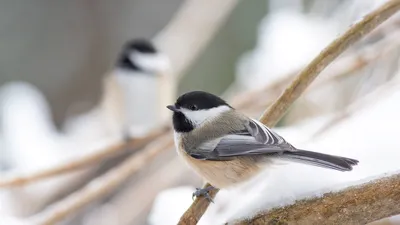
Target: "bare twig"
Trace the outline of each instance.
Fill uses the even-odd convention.
[[[154,141],[140,152],[130,157],[124,162],[102,176],[93,180],[82,189],[72,194],[66,198],[49,207],[44,211],[30,219],[34,224],[47,225],[52,225],[64,219],[68,215],[78,210],[82,207],[94,200],[108,193],[128,178],[142,167],[146,165],[147,162],[157,156],[160,152],[168,150],[173,146],[172,134],[168,132]]]
[[[13,186],[24,185],[54,176],[59,175],[73,171],[93,164],[103,160],[114,155],[120,151],[124,149],[136,149],[141,147],[145,145],[162,134],[165,133],[165,129],[152,132],[147,136],[143,138],[133,140],[126,144],[124,143],[120,143],[110,147],[103,150],[97,151],[92,154],[79,158],[75,159],[71,161],[60,164],[45,170],[35,172],[30,174],[24,175],[9,175],[8,179],[6,174],[5,177],[0,180],[0,188],[11,187]]]
[[[359,225],[371,222],[390,216],[395,215],[400,213],[400,177],[400,173],[392,176],[372,181],[358,186],[354,186],[338,192],[324,194],[322,197],[298,201],[292,205],[280,208],[276,208],[264,213],[257,215],[250,219],[246,219],[235,223],[237,225],[254,224],[252,225],[265,224],[286,224],[311,225],[316,224],[320,225],[337,224],[346,224]]]
[[[263,114],[260,119],[261,122],[271,127],[275,125],[294,101],[299,97],[325,67],[330,63],[349,46],[360,39],[400,9],[400,0],[391,0],[367,15],[359,22],[355,24],[345,33],[334,41],[324,50],[303,70],[300,73],[284,92]],[[206,198],[197,198],[190,207],[183,215],[178,224],[196,224],[200,219],[208,207],[210,203]],[[219,190],[210,191],[210,195],[213,199]],[[210,185],[209,183],[205,187]]]

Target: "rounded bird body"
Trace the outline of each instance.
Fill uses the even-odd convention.
[[[191,168],[216,188],[225,188],[248,180],[256,175],[264,167],[272,164],[275,159],[287,160],[340,171],[350,171],[359,161],[350,158],[297,149],[283,138],[269,128],[258,121],[248,117],[237,111],[222,99],[210,93],[199,91],[193,91],[180,96],[174,105],[167,106],[173,113],[173,123],[176,148],[178,153]]]
[[[156,48],[150,41],[143,39],[134,39],[125,43],[120,53],[114,69],[104,80],[105,93],[102,104],[103,110],[106,114],[105,118],[108,118],[108,123],[111,130],[124,133],[125,137],[133,137],[145,135],[150,130],[158,125],[161,121],[161,117],[158,112],[162,94],[159,91],[162,78],[169,68],[169,60],[167,56],[156,49]]]

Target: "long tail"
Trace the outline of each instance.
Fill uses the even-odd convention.
[[[343,157],[331,155],[315,152],[303,150],[299,150],[295,151],[288,151],[283,153],[282,157],[289,160],[321,167],[326,168],[342,171],[352,171],[353,166],[357,165],[359,161],[354,159]]]

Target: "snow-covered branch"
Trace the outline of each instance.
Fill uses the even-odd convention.
[[[251,224],[305,224],[309,225],[314,224],[322,225],[333,224],[365,224],[390,216],[395,215],[400,213],[400,180],[400,174],[396,174],[391,176],[369,182],[351,187],[345,189],[337,192],[327,193],[318,198],[299,200],[292,205],[279,208],[275,208],[259,214],[250,219],[246,219],[232,223],[238,225]]]
[[[355,24],[342,35],[335,40],[326,48],[305,68],[287,88],[283,93],[263,114],[260,118],[261,122],[269,126],[274,126],[284,114],[291,105],[304,91],[314,80],[318,76],[322,70],[326,67],[352,44],[359,40],[395,13],[400,9],[400,0],[391,0],[385,4],[365,16],[362,20]],[[204,198],[197,198],[186,212],[182,216],[178,224],[196,224],[205,212],[211,202]],[[218,190],[210,191],[210,195],[213,199],[218,192]],[[205,187],[211,185],[206,183]]]

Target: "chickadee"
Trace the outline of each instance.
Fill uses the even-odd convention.
[[[359,162],[354,159],[297,149],[276,133],[258,121],[250,118],[237,111],[222,99],[212,94],[201,91],[193,91],[182,95],[177,99],[175,104],[166,106],[173,112],[173,124],[176,149],[178,153],[187,163],[194,170],[215,188],[225,188],[246,181],[260,172],[262,167],[271,165],[273,159],[284,159],[340,171],[349,171]],[[195,196],[203,195],[209,199],[208,192],[210,188],[205,189],[196,189]]]
[[[115,69],[106,77],[104,82],[106,94],[104,96],[103,105],[107,112],[109,120],[109,124],[114,124],[112,130],[117,131],[122,130],[126,138],[143,135],[155,126],[160,123],[159,115],[161,104],[160,106],[162,96],[160,90],[161,81],[169,67],[169,60],[166,55],[158,51],[152,43],[145,39],[136,39],[128,41],[124,44],[116,62]]]

